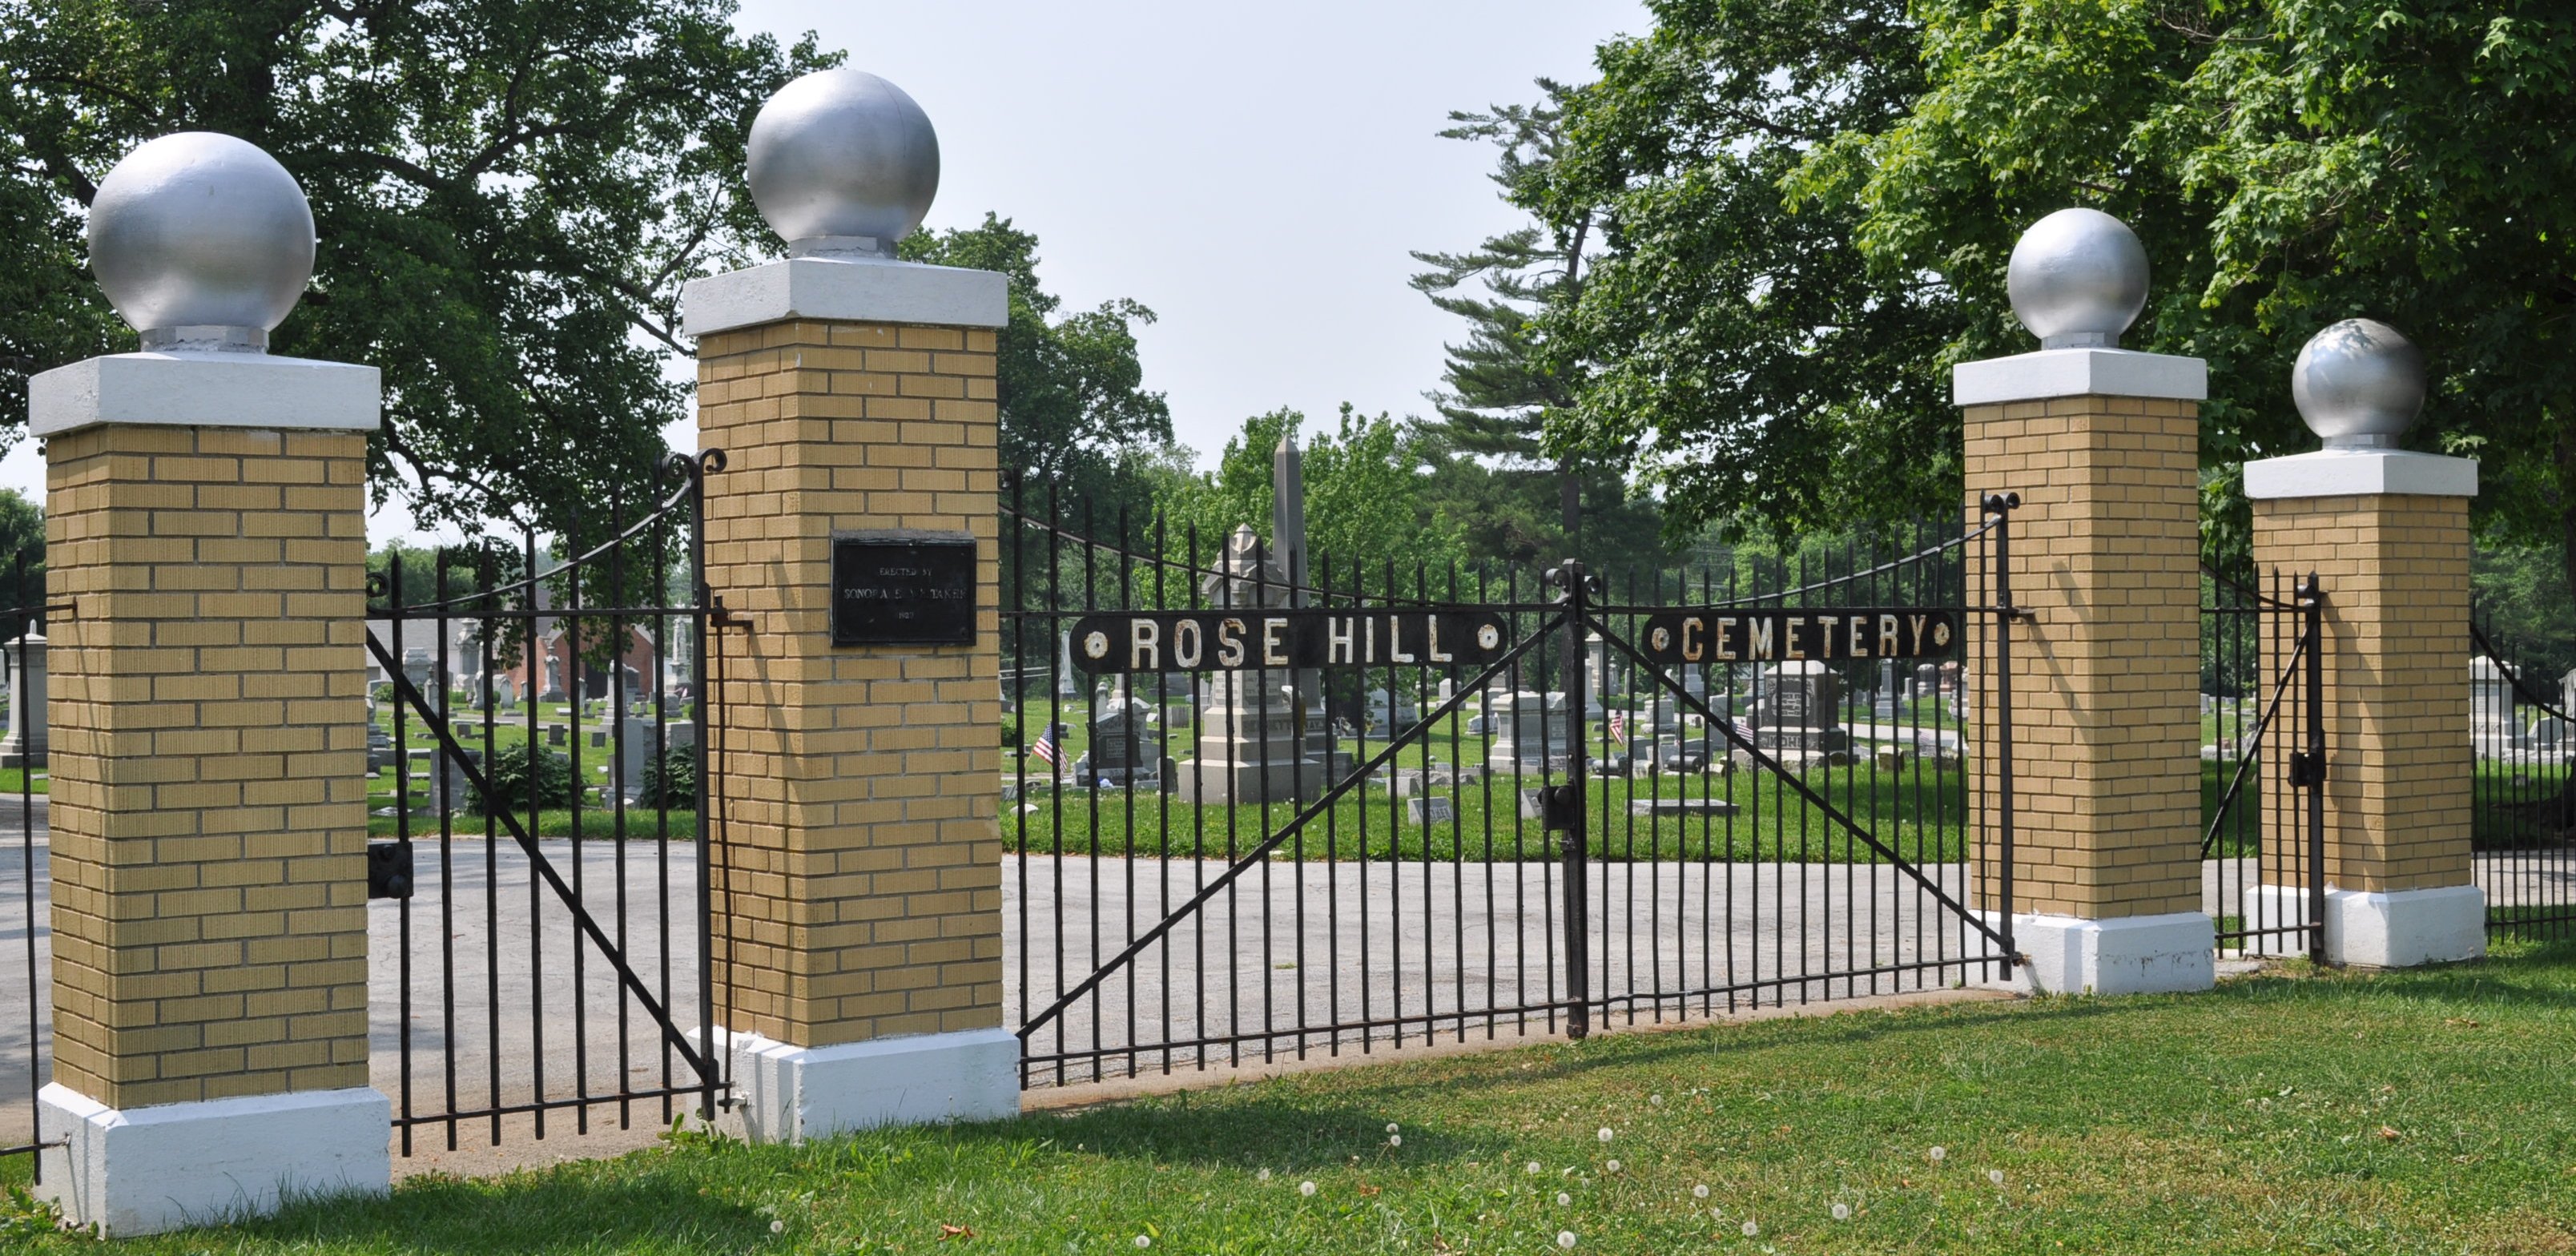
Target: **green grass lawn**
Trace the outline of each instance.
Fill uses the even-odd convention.
[[[1974,1003],[1646,1034],[1323,1073],[1005,1123],[872,1133],[796,1148],[704,1143],[487,1180],[413,1179],[383,1202],[315,1205],[253,1225],[122,1243],[118,1252],[155,1253],[1136,1253],[1548,1253],[1570,1232],[1576,1252],[2154,1252],[2532,1253],[2576,1251],[2576,948],[2563,944],[2475,964],[2396,975],[2263,975],[2196,996]],[[56,1253],[91,1245],[27,1230],[17,1250]]]
[[[40,796],[47,793],[49,784],[48,774],[41,769],[36,772],[31,791],[29,790],[24,769],[0,769],[0,796],[18,796],[23,789]]]

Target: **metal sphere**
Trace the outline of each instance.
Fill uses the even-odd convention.
[[[2420,349],[2391,326],[2369,319],[2349,319],[2328,326],[2307,341],[2292,370],[2292,397],[2305,423],[2331,448],[2389,448],[2416,421],[2426,394],[2425,367]]]
[[[748,180],[755,205],[795,252],[853,252],[892,256],[894,244],[919,225],[936,195],[940,170],[937,135],[927,115],[909,95],[885,79],[853,69],[837,68],[806,75],[786,85],[763,106],[748,134]]]
[[[291,175],[270,154],[240,138],[212,132],[181,132],[151,140],[124,157],[97,186],[87,227],[92,270],[118,314],[144,335],[146,348],[210,340],[251,348],[264,348],[267,334],[292,311],[312,275],[317,240],[308,201]]]
[[[2148,291],[2149,265],[2144,248],[2131,228],[2108,214],[2088,208],[2069,208],[2050,214],[2028,229],[2017,242],[2008,265],[2008,293],[2016,316],[2048,349],[2114,345],[2143,309]]]

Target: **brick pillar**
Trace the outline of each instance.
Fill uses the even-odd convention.
[[[2469,501],[2477,492],[2477,464],[2470,460],[2380,449],[2333,449],[2246,464],[2244,481],[2253,509],[2257,569],[2320,576],[2325,643],[2327,955],[2331,962],[2395,967],[2483,955],[2485,899],[2470,877],[2472,786]],[[2267,915],[2285,922],[2308,918],[2303,891],[2266,885],[2255,892],[2277,896]]]
[[[715,892],[718,973],[747,1133],[758,1139],[795,1141],[857,1126],[1016,1113],[1018,1040],[1002,1023],[995,330],[1007,317],[1002,275],[914,264],[801,257],[695,282],[686,293],[690,332],[698,337],[700,441],[729,460],[706,484],[706,578],[741,626],[722,629],[722,753],[709,768],[722,779],[724,871]],[[972,543],[972,643],[836,642],[831,606],[835,541]]]
[[[2213,983],[2214,926],[2202,909],[2199,859],[2197,485],[2197,404],[2206,394],[2205,365],[2198,360],[2101,348],[2064,348],[1959,365],[1955,370],[1954,399],[1963,407],[1966,487],[1972,520],[1987,493],[2019,493],[2023,505],[2010,515],[2011,596],[2031,617],[2011,628],[2016,840],[2013,864],[2016,943],[2031,961],[2029,978],[2046,990],[2109,993],[2203,988]],[[1971,633],[1977,722],[1991,721],[1998,709],[1990,620]],[[1998,758],[1989,724],[1973,756],[1987,840],[1994,836]],[[1989,848],[1978,862],[1992,877],[2000,852]],[[1981,539],[1970,569],[1983,571],[1987,542]],[[1999,886],[1980,883],[1980,901],[1992,904]]]
[[[365,435],[379,422],[375,369],[237,353],[116,355],[49,371],[31,383],[32,431],[46,443],[51,661],[51,863],[55,963],[54,1082],[43,1091],[44,1131],[71,1144],[46,1154],[44,1189],[75,1218],[114,1233],[147,1233],[224,1211],[273,1207],[281,1190],[386,1189],[389,1102],[367,1086],[367,944],[363,612]]]

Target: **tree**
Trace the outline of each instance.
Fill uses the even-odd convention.
[[[0,588],[1,608],[38,608],[45,600],[45,525],[43,508],[14,489],[0,489]],[[13,633],[14,626],[0,625]]]
[[[1571,304],[1581,286],[1591,216],[1579,211],[1561,223],[1520,227],[1458,254],[1417,252],[1412,257],[1431,268],[1412,277],[1411,286],[1469,325],[1465,342],[1446,345],[1445,390],[1429,394],[1441,417],[1419,424],[1436,469],[1426,488],[1460,524],[1472,557],[1532,565],[1549,565],[1580,548],[1585,558],[1618,567],[1663,558],[1655,539],[1660,520],[1651,500],[1632,498],[1624,470],[1629,449],[1611,458],[1564,459],[1547,457],[1541,442],[1550,415],[1573,405],[1577,379],[1542,360],[1534,330],[1539,315]],[[1498,106],[1486,113],[1453,113],[1444,137],[1489,142],[1500,150],[1493,179],[1509,200],[1547,178],[1561,143],[1561,101],[1569,89],[1541,78],[1547,104]],[[1567,510],[1579,507],[1579,547],[1566,535]],[[1564,499],[1570,479],[1574,502]]]
[[[480,4],[409,4],[375,0],[233,0],[224,4],[69,0],[0,0],[0,210],[0,424],[23,423],[25,374],[86,354],[133,346],[77,263],[79,224],[99,178],[139,141],[186,128],[230,132],[271,151],[310,197],[321,242],[312,292],[273,337],[274,352],[377,364],[385,374],[386,424],[369,447],[376,496],[402,493],[425,526],[465,521],[523,502],[553,525],[580,503],[647,479],[687,393],[666,368],[685,347],[675,319],[678,288],[689,277],[777,247],[743,194],[744,135],[761,102],[792,76],[834,62],[807,38],[790,49],[731,30],[732,0],[502,0]]]
[[[1703,526],[1799,531],[1956,508],[1957,425],[1935,364],[1962,316],[1936,277],[1883,275],[1848,245],[1862,220],[1860,205],[1802,195],[1788,180],[1841,136],[1874,133],[1900,120],[1923,85],[1916,31],[1901,0],[1654,0],[1655,30],[1601,46],[1599,82],[1562,96],[1564,141],[1553,164],[1512,192],[1515,200],[1559,228],[1590,221],[1601,241],[1576,301],[1545,311],[1536,331],[1542,358],[1556,374],[1580,379],[1571,405],[1550,411],[1546,446],[1556,454],[1635,459],[1641,478],[1661,491],[1668,536]]]
[[[1172,442],[1170,411],[1162,393],[1145,391],[1135,329],[1156,321],[1150,308],[1124,298],[1055,318],[1062,299],[1044,290],[1036,276],[1038,237],[989,212],[980,227],[917,233],[900,250],[908,259],[1001,272],[1009,278],[1008,324],[996,335],[1000,465],[1100,506],[1136,496],[1135,464],[1140,452]]]
[[[1301,465],[1306,491],[1308,583],[1348,589],[1355,578],[1364,579],[1374,596],[1393,569],[1402,589],[1411,590],[1418,567],[1435,591],[1444,589],[1447,569],[1466,558],[1457,527],[1430,504],[1422,490],[1428,471],[1413,436],[1389,415],[1365,416],[1345,402],[1334,429],[1314,436],[1304,445]],[[1268,540],[1272,529],[1274,453],[1282,439],[1300,432],[1307,420],[1298,410],[1281,409],[1247,419],[1240,435],[1229,441],[1212,474],[1168,473],[1161,488],[1166,558],[1212,569],[1222,557],[1226,537],[1246,524]]]

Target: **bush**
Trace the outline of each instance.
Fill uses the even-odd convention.
[[[530,771],[532,749],[535,753],[535,786],[533,795],[539,810],[567,809],[573,805],[574,790],[571,766],[567,756],[549,749],[518,743],[501,747],[486,757],[485,772],[499,803],[497,808],[488,806],[480,791],[469,791],[468,807],[481,814],[499,810],[526,811],[531,800]]]
[[[637,796],[638,805],[650,808],[695,809],[698,799],[696,758],[694,748],[674,746],[657,755],[647,754]]]

